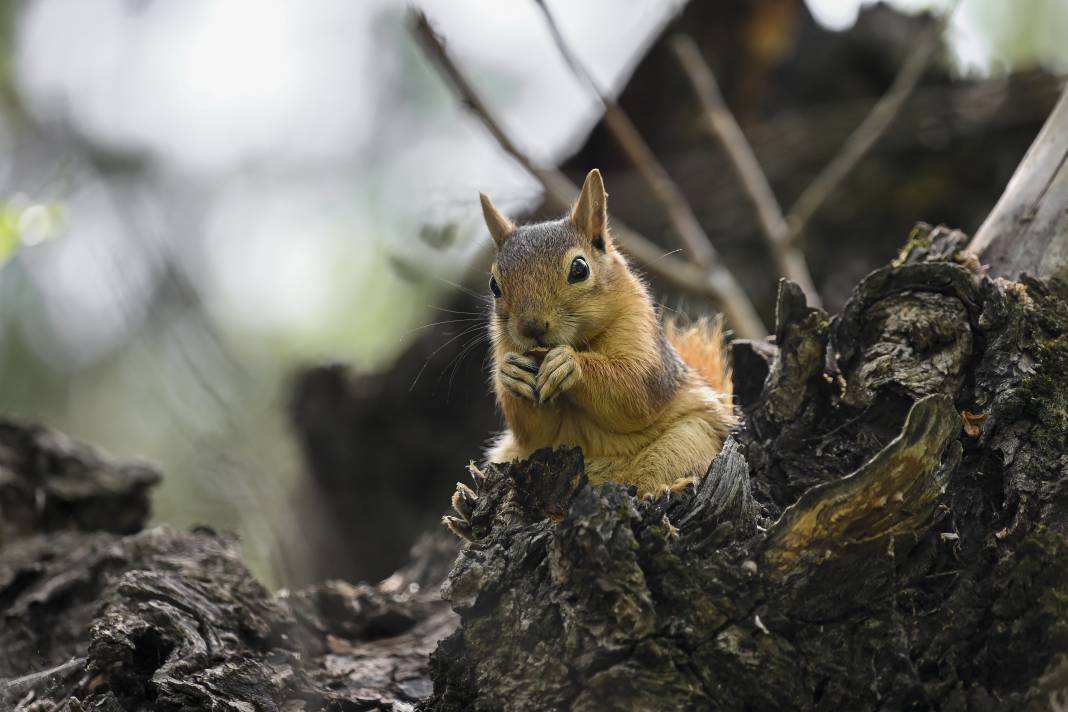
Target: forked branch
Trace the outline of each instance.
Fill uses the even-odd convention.
[[[639,266],[681,292],[709,299],[721,308],[730,326],[740,338],[763,338],[767,331],[747,296],[731,273],[717,261],[704,267],[663,253],[661,248],[613,217],[613,234],[621,246]],[[578,195],[578,187],[556,168],[540,166],[516,145],[478,93],[452,60],[424,13],[413,10],[410,19],[410,30],[424,51],[462,103],[477,117],[503,149],[541,183],[548,207],[561,212],[567,210]]]
[[[819,307],[821,303],[803,253],[790,242],[790,230],[777,199],[749,143],[722,96],[714,74],[691,37],[679,34],[672,39],[671,48],[685,73],[701,106],[708,131],[718,139],[727,154],[729,161],[753,206],[760,226],[780,276],[787,278],[801,287],[810,305]]]
[[[918,36],[908,56],[900,68],[887,92],[879,99],[870,112],[845,141],[841,149],[808,186],[790,209],[786,218],[789,229],[788,244],[795,244],[800,240],[807,223],[884,134],[896,118],[919,82],[939,44],[939,39],[946,22],[957,5],[953,5],[942,20],[934,22]]]
[[[563,58],[578,80],[586,85],[603,107],[606,126],[649,189],[652,196],[660,206],[681,243],[690,253],[694,262],[705,267],[719,260],[716,251],[681,190],[668,173],[628,116],[616,102],[607,97],[584,66],[570,49],[544,0],[533,0],[544,15],[553,40]]]

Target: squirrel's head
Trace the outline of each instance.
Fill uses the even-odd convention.
[[[495,298],[491,324],[495,339],[507,338],[519,352],[562,345],[581,346],[606,328],[620,307],[620,300],[612,295],[620,291],[620,277],[626,273],[625,263],[613,246],[607,230],[606,194],[600,172],[594,168],[587,176],[579,198],[569,215],[559,220],[521,226],[516,226],[496,209],[486,195],[480,195],[486,224],[497,247],[497,254],[491,269],[489,288]]]

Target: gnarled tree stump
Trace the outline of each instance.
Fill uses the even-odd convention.
[[[1068,350],[1068,301],[1049,284],[1029,278],[1015,284],[985,277],[965,255],[963,234],[920,226],[898,262],[865,278],[840,318],[806,307],[798,287],[784,282],[780,290],[776,335],[778,347],[769,363],[755,355],[735,360],[758,373],[738,373],[742,383],[764,378],[764,389],[742,402],[746,421],[696,491],[653,502],[633,498],[621,484],[592,489],[584,481],[578,452],[542,453],[526,463],[489,470],[472,523],[476,541],[463,550],[444,588],[462,624],[433,654],[435,691],[422,710],[658,709],[1045,709],[1068,685]]]

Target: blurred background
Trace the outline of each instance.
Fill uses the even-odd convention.
[[[440,77],[412,37],[408,4],[397,0],[226,0],[6,0],[0,4],[0,413],[46,422],[123,457],[141,457],[160,464],[166,476],[155,500],[155,522],[235,529],[255,570],[273,586],[334,576],[378,579],[397,567],[419,531],[434,525],[465,466],[498,423],[483,373],[484,346],[477,341],[487,242],[476,199],[479,189],[519,218],[543,215],[541,185],[507,155]],[[618,100],[682,190],[717,249],[769,324],[776,279],[751,211],[719,145],[704,132],[692,91],[664,44],[677,31],[694,36],[784,207],[792,203],[891,85],[919,36],[951,3],[903,0],[877,5],[857,0],[736,0],[714,3],[655,0],[546,0],[563,36],[604,92]],[[807,225],[804,248],[824,306],[838,310],[860,276],[892,259],[918,219],[974,231],[1000,193],[1058,95],[1068,63],[1068,4],[1060,0],[960,0],[946,22],[941,45],[894,124]],[[601,103],[563,60],[534,1],[416,0],[460,67],[524,152],[578,180],[593,166],[605,173],[612,211],[668,252],[675,247],[667,220],[601,121]],[[665,305],[697,314],[711,307],[653,284]]]

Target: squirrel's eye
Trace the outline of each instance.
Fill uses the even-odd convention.
[[[501,290],[495,278],[496,277],[491,276],[489,282],[489,288],[491,292],[495,298],[500,298],[502,294]]]
[[[586,280],[589,276],[590,272],[588,264],[584,258],[580,256],[575,257],[571,265],[568,277],[568,282],[572,284]]]

